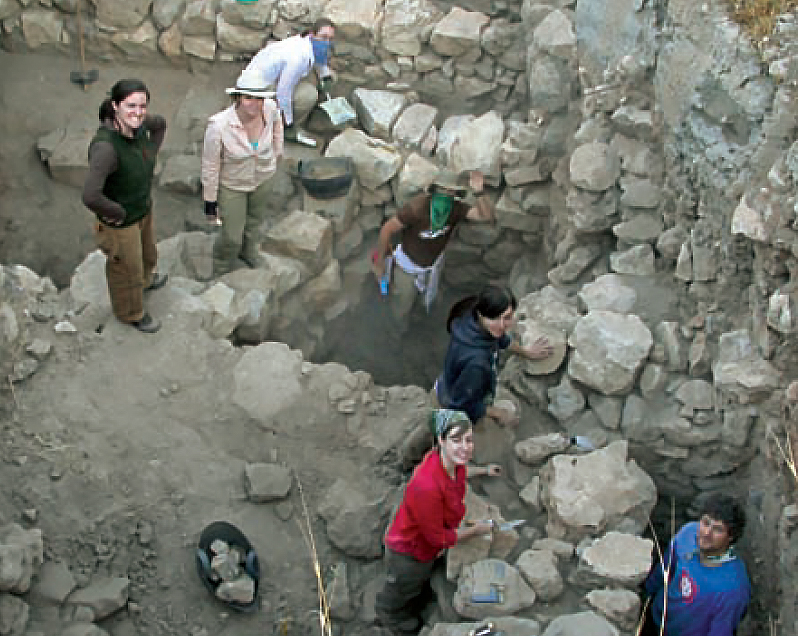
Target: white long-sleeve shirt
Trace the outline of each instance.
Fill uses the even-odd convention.
[[[201,171],[201,180],[203,188],[203,197],[205,201],[217,201],[219,184],[236,191],[251,192],[276,172],[278,158],[283,154],[284,143],[283,126],[276,103],[267,98],[263,103],[264,128],[255,148],[250,142],[233,105],[209,118],[204,140]]]
[[[270,43],[255,55],[248,65],[247,70],[254,69],[261,73],[265,81],[272,84],[276,84],[277,101],[288,125],[293,124],[293,114],[292,101],[294,89],[301,79],[308,75],[315,62],[310,36],[295,35],[280,41]],[[332,74],[326,65],[318,65],[320,78]]]

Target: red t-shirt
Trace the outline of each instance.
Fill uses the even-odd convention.
[[[409,555],[422,562],[432,561],[445,549],[455,545],[457,541],[456,531],[465,515],[466,469],[463,465],[456,468],[456,475],[453,480],[443,468],[438,450],[433,448],[416,468],[405,490],[404,497],[385,538],[385,545],[393,551]]]

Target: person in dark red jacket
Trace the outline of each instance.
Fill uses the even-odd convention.
[[[433,411],[432,420],[437,444],[417,467],[406,487],[403,499],[385,537],[386,582],[376,599],[375,607],[380,623],[397,634],[415,634],[420,626],[418,600],[425,596],[436,560],[450,547],[463,540],[474,536],[492,533],[493,524],[491,520],[480,521],[468,526],[460,527],[466,512],[464,501],[467,477],[480,475],[497,476],[501,473],[500,466],[492,464],[483,467],[469,466],[473,451],[473,434],[471,422],[465,412],[443,409]]]

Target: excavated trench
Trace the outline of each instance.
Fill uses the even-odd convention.
[[[10,106],[3,118],[0,154],[5,166],[0,174],[0,194],[9,203],[0,210],[0,222],[5,230],[0,242],[2,261],[25,264],[41,274],[51,276],[59,286],[67,285],[71,273],[86,253],[93,248],[85,216],[73,190],[52,182],[31,150],[31,140],[63,123],[59,117],[53,118],[47,107],[48,85],[44,82],[34,87],[24,105],[12,96],[20,93],[0,89],[0,106]],[[379,386],[416,385],[429,390],[442,367],[448,340],[445,325],[448,308],[460,297],[477,291],[486,280],[475,280],[467,287],[452,288],[444,281],[437,301],[428,315],[417,303],[410,318],[408,333],[402,335],[392,332],[386,304],[372,278],[368,275],[353,294],[358,301],[340,316],[326,325],[323,340],[312,357],[313,362],[337,361],[350,368],[368,371]],[[161,211],[158,224],[160,239],[176,232],[200,227],[200,205],[196,198],[159,192],[156,204]],[[653,524],[659,537],[669,537],[674,521],[676,528],[691,515],[692,497],[662,498],[654,511]],[[157,78],[158,70],[151,70],[154,99],[168,103],[187,91],[189,82],[177,82],[172,87],[169,72]],[[773,562],[774,538],[770,532],[747,535],[743,547],[745,556],[759,554],[764,562]],[[25,69],[34,74],[42,62],[34,57],[14,56],[12,65],[7,64],[8,56],[3,53],[2,66],[11,70],[5,86],[24,77]],[[752,608],[755,623],[762,624],[773,608],[777,584],[771,575],[768,590],[761,594]],[[94,108],[101,91],[95,90],[89,99],[82,94],[65,92],[59,106],[82,111]],[[728,478],[728,488],[736,491],[749,475]],[[766,466],[761,463],[753,467],[759,481],[766,479]],[[772,506],[766,495],[755,489],[763,511]],[[64,73],[67,66],[62,60],[52,60],[52,65]],[[111,77],[119,69],[103,73],[103,83],[107,84]],[[363,247],[368,250],[376,236],[366,236]],[[723,489],[726,483],[718,477],[713,486]],[[53,231],[40,235],[40,227],[51,227]],[[753,568],[762,565],[751,558],[748,566]],[[543,413],[541,417],[553,426],[553,420]],[[55,219],[52,226],[47,225],[48,218]]]

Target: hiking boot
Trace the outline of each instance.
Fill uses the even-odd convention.
[[[131,322],[130,324],[143,333],[155,333],[161,328],[161,322],[153,318],[149,313],[145,313],[140,320]]]
[[[159,289],[165,285],[168,279],[168,274],[164,274],[154,273],[152,278],[150,284],[145,287],[143,291],[147,292]]]

